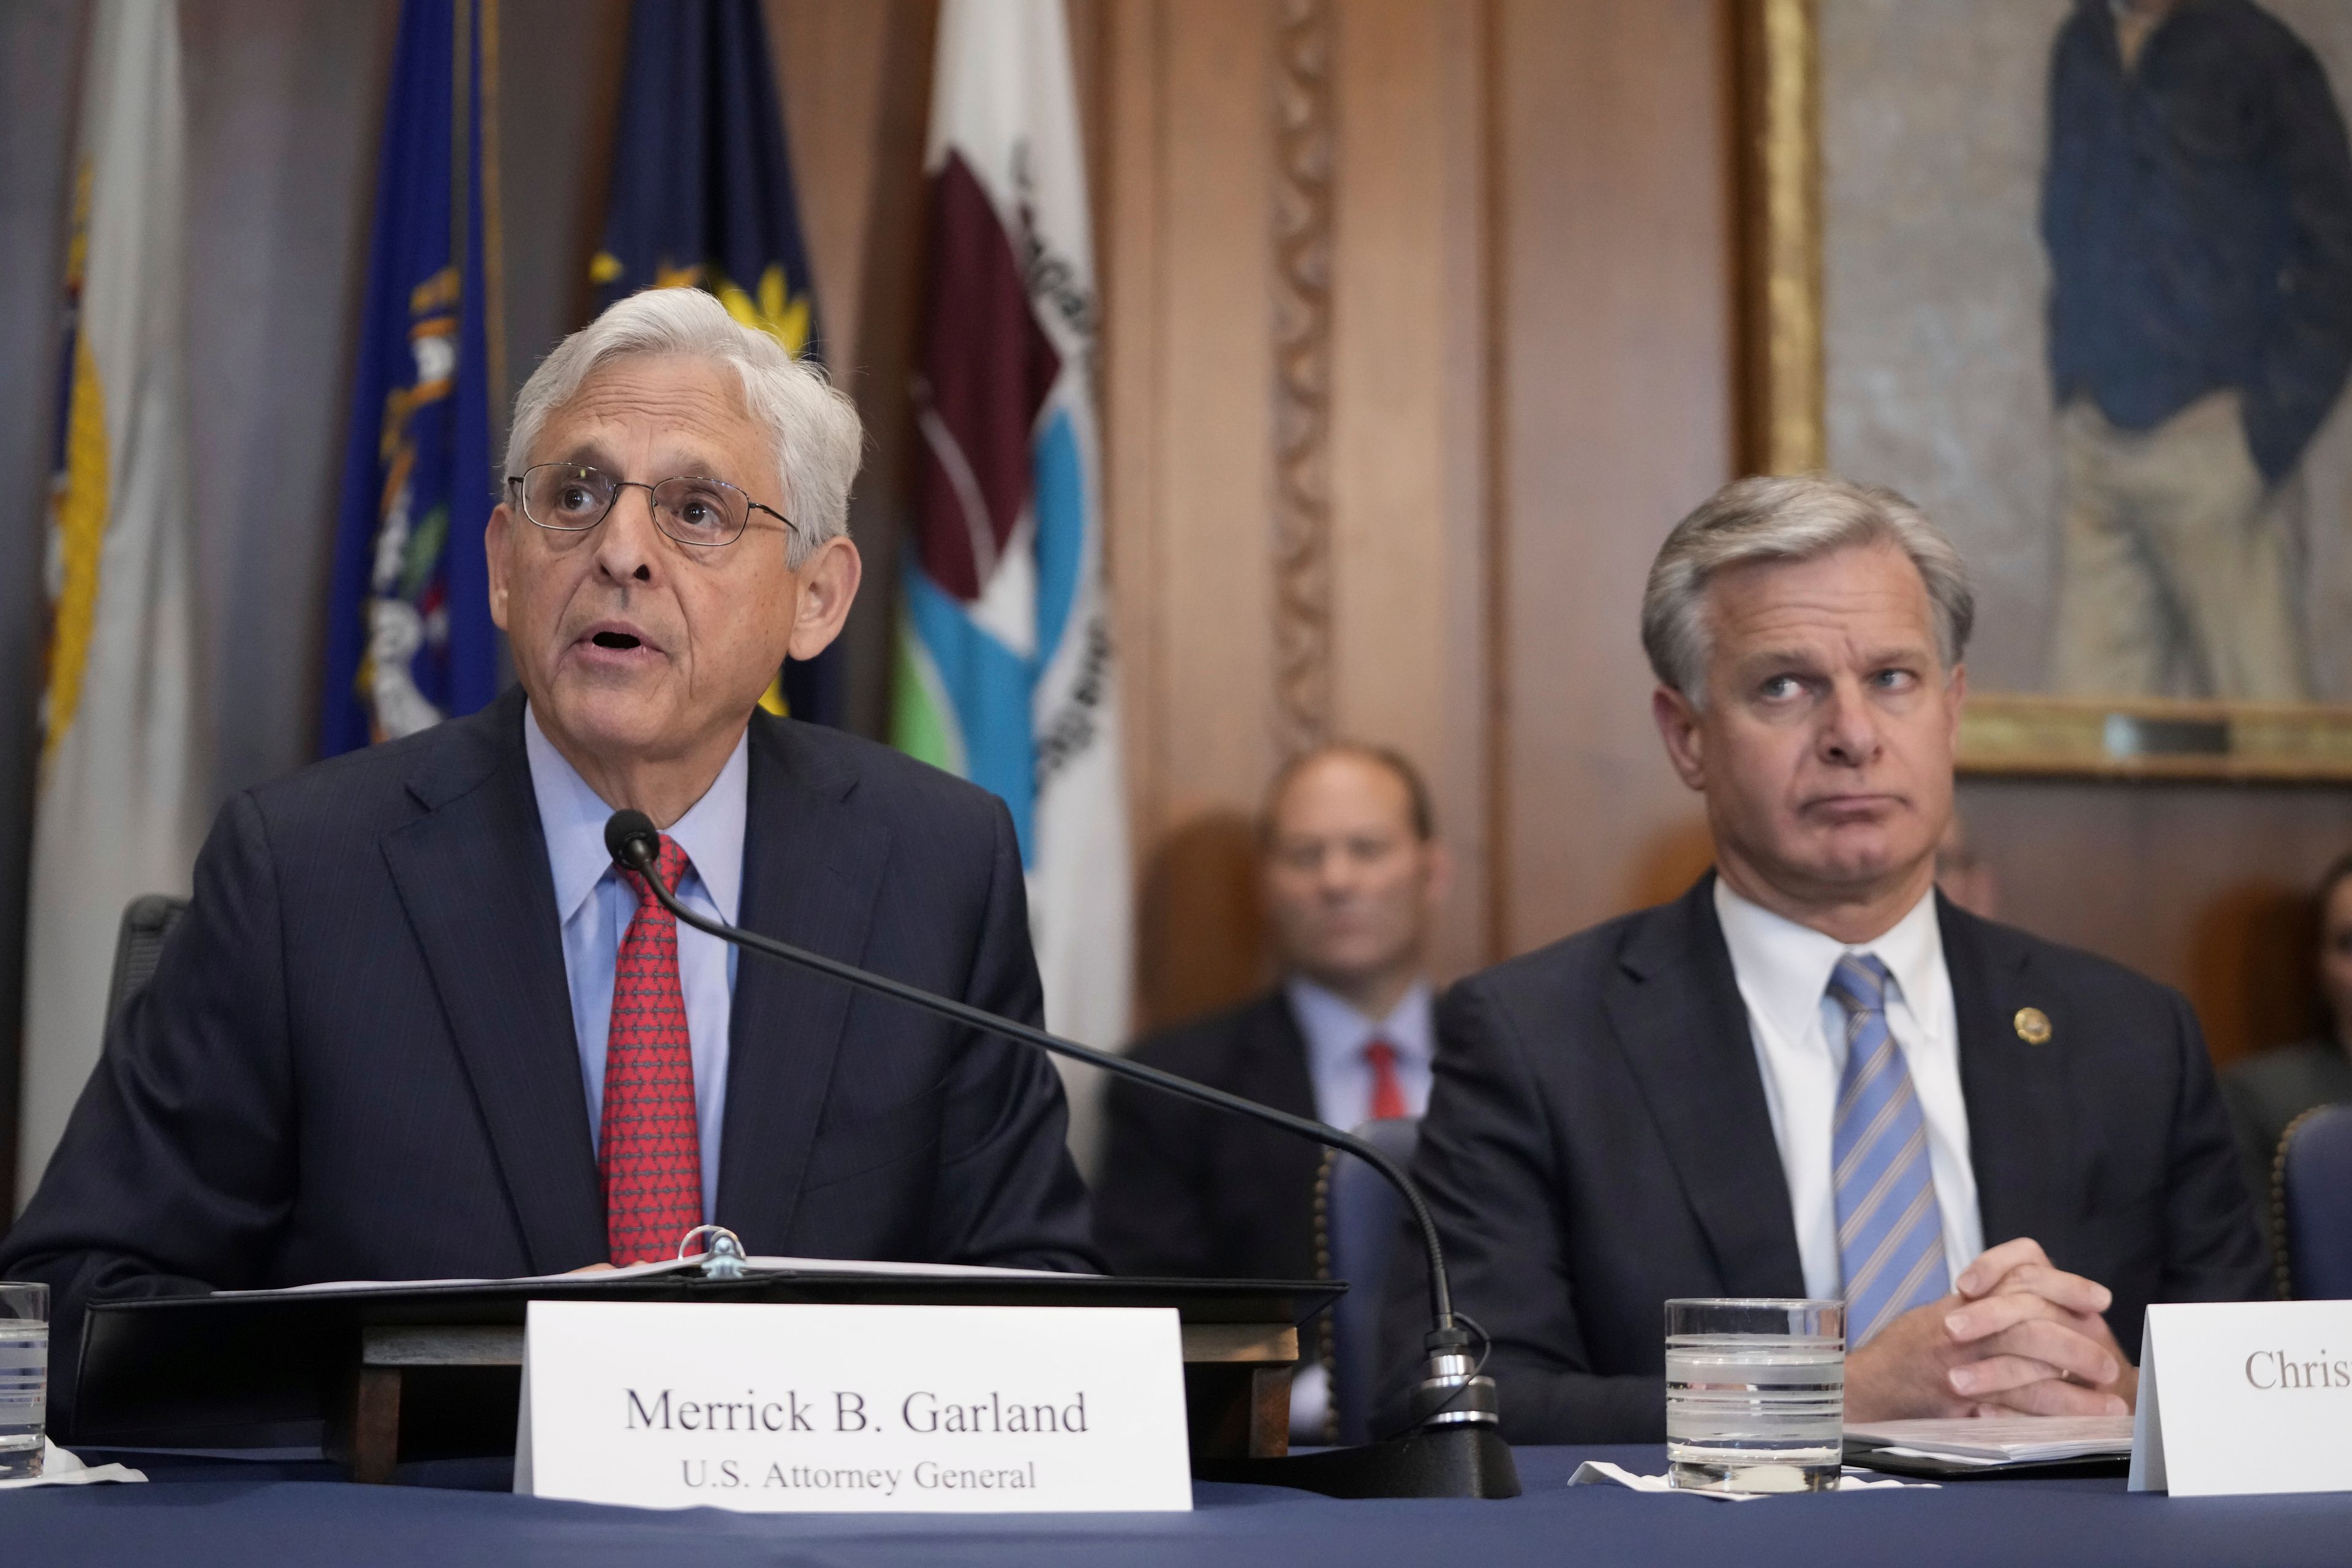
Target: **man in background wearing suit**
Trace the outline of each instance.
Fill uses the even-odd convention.
[[[1146,1063],[1301,1116],[1351,1129],[1370,1120],[1420,1115],[1427,1105],[1433,1043],[1430,988],[1423,973],[1427,936],[1451,876],[1423,778],[1400,752],[1343,742],[1312,749],[1283,768],[1269,785],[1259,822],[1262,896],[1285,978],[1276,990],[1234,1010],[1161,1032],[1138,1044],[1132,1054]],[[1286,1279],[1318,1277],[1313,1205],[1322,1152],[1302,1139],[1113,1079],[1107,1090],[1104,1152],[1095,1196],[1096,1238],[1117,1271],[1139,1276]],[[1321,1359],[1303,1357],[1291,1398],[1293,1435],[1323,1441],[1329,1394]]]
[[[486,530],[493,615],[509,637],[520,684],[477,715],[325,763],[231,800],[197,860],[194,899],[146,990],[121,1015],[38,1191],[0,1249],[0,1276],[47,1280],[56,1289],[59,1423],[67,1430],[82,1310],[96,1299],[341,1279],[525,1276],[675,1256],[683,1232],[709,1219],[736,1230],[750,1252],[1083,1268],[1094,1264],[1056,1073],[1030,1049],[955,1028],[682,930],[603,844],[610,811],[641,809],[663,830],[659,873],[704,912],[1034,1024],[1042,1012],[1013,824],[992,796],[870,742],[758,710],[784,657],[814,658],[841,629],[861,574],[845,520],[862,437],[846,398],[703,292],[671,288],[626,299],[552,352],[518,397],[504,499]]]
[[[1340,743],[1311,750],[1282,770],[1269,786],[1260,818],[1261,885],[1284,978],[1277,989],[1238,1008],[1150,1037],[1132,1050],[1139,1060],[1298,1115],[1349,1129],[1374,1118],[1420,1115],[1427,1101],[1433,1045],[1430,991],[1423,973],[1427,935],[1451,875],[1423,780],[1406,758],[1386,749]],[[1105,1143],[1095,1202],[1097,1239],[1116,1269],[1133,1276],[1311,1279],[1316,1275],[1311,1205],[1321,1152],[1290,1134],[1112,1079],[1107,1090]]]
[[[1717,864],[1676,902],[1614,921],[1461,982],[1440,1004],[1438,1078],[1415,1163],[1444,1236],[1456,1303],[1489,1331],[1507,1435],[1520,1442],[1654,1441],[1664,1435],[1662,1302],[1672,1297],[1843,1297],[1848,1310],[1847,1415],[1855,1421],[1984,1412],[2119,1413],[2132,1408],[2143,1314],[2149,1301],[2253,1298],[2265,1285],[2263,1254],[2199,1026],[2182,997],[2111,963],[1971,915],[1935,894],[1935,850],[1948,820],[1972,597],[1960,557],[1924,517],[1892,492],[1811,478],[1742,479],[1677,525],[1653,564],[1642,615],[1657,723],[1675,773],[1705,799]],[[1392,1284],[1389,1364],[1402,1371],[1420,1336],[1418,1257],[1405,1257]]]

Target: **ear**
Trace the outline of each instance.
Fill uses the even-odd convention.
[[[1653,715],[1673,767],[1685,786],[1694,791],[1704,791],[1706,782],[1703,737],[1698,711],[1680,690],[1662,684],[1653,693]]]
[[[488,571],[489,604],[494,625],[501,631],[509,630],[508,606],[511,565],[509,555],[512,544],[514,523],[509,504],[502,501],[492,510],[485,529],[484,542]]]
[[[1954,666],[1942,696],[1946,710],[1948,748],[1956,755],[1961,716],[1966,698],[1967,676],[1965,663]]]
[[[1428,873],[1426,898],[1428,907],[1433,913],[1443,908],[1451,891],[1456,870],[1454,858],[1444,842],[1432,842],[1426,848]]]
[[[862,559],[854,543],[845,536],[825,541],[798,569],[801,589],[793,628],[788,643],[789,657],[803,661],[814,659],[839,636],[862,580]]]

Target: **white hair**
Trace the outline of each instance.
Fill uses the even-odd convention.
[[[1885,541],[1899,546],[1919,573],[1929,598],[1940,658],[1947,671],[1958,666],[1972,627],[1975,605],[1965,563],[1955,547],[1913,503],[1890,489],[1858,485],[1827,475],[1747,478],[1727,485],[1675,527],[1651,567],[1642,607],[1640,632],[1656,679],[1699,705],[1712,633],[1704,601],[1706,584],[1718,572],[1756,562],[1806,562],[1848,546]]]
[[[794,359],[772,334],[737,321],[715,297],[697,288],[651,288],[616,301],[585,327],[569,335],[542,360],[517,395],[503,474],[519,477],[530,464],[531,450],[550,416],[571,401],[593,372],[614,360],[641,355],[679,353],[733,369],[740,381],[747,411],[771,436],[785,494],[775,501],[756,493],[751,499],[778,506],[795,525],[787,561],[797,567],[818,543],[846,533],[849,493],[862,458],[863,432],[853,405],[814,362]]]

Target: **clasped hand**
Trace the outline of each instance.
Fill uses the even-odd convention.
[[[2107,1287],[2053,1268],[2037,1242],[2021,1237],[1987,1250],[1960,1273],[1952,1293],[1899,1317],[1848,1356],[1846,1405],[1849,1421],[2012,1414],[2084,1415],[2129,1414],[2136,1399],[2137,1375],[2101,1315],[2113,1301]]]

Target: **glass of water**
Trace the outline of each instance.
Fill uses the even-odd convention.
[[[0,1480],[39,1476],[43,1452],[48,1342],[48,1287],[43,1284],[0,1281]]]
[[[1669,1300],[1665,1304],[1665,1394],[1670,1484],[1677,1488],[1742,1492],[1790,1492],[1835,1489],[1841,1474],[1844,1378],[1844,1302],[1833,1300],[1732,1299]]]

